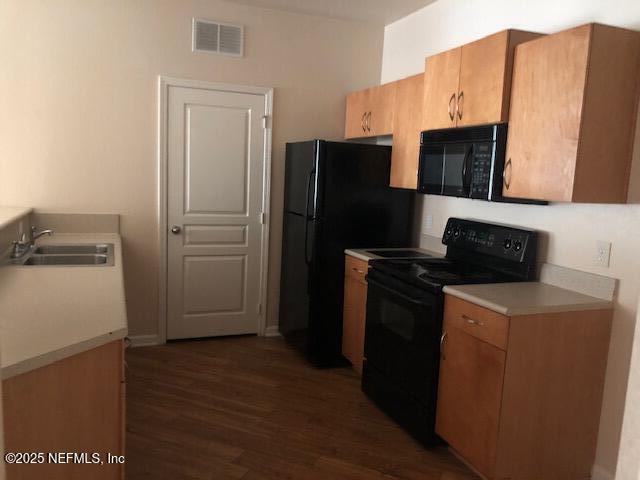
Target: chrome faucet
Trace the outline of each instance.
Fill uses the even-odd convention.
[[[13,249],[11,254],[11,258],[20,258],[26,254],[31,248],[35,243],[37,239],[45,235],[53,235],[53,230],[47,229],[37,232],[37,227],[33,226],[31,228],[31,236],[28,240],[24,231],[20,236],[19,240],[13,242]]]
[[[33,226],[31,228],[31,239],[30,241],[32,245],[34,244],[35,240],[45,235],[49,235],[49,236],[53,235],[54,231],[50,229],[46,229],[39,232],[37,232],[37,227]]]

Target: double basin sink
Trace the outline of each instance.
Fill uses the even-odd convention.
[[[110,243],[107,244],[89,244],[67,245],[44,245],[35,247],[32,252],[18,262],[19,263],[26,266],[114,266],[114,245]]]

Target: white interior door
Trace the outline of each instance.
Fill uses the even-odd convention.
[[[167,95],[167,160],[168,164],[167,231],[167,338],[172,339],[255,333],[259,331],[260,298],[263,232],[263,199],[265,168],[265,133],[263,119],[266,112],[265,95],[216,90],[170,86]]]

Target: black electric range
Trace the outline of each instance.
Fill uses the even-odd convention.
[[[372,260],[367,278],[368,285],[365,336],[365,358],[361,388],[386,412],[427,446],[439,442],[434,430],[436,402],[444,303],[443,287],[447,285],[528,281],[535,278],[537,243],[537,233],[531,230],[450,217],[441,241],[447,246],[446,256],[440,257]]]

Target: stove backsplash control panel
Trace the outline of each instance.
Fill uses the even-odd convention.
[[[522,263],[536,255],[537,245],[537,232],[518,227],[496,224],[491,224],[465,219],[451,217],[448,221],[442,239],[442,243],[448,246],[463,249],[467,251],[474,251],[511,261]]]

